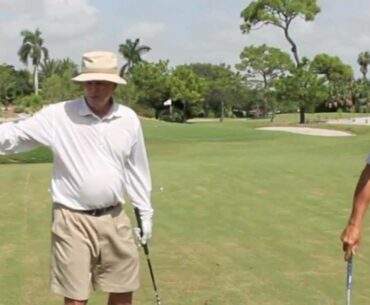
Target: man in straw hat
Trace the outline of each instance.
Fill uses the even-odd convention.
[[[131,304],[133,291],[139,289],[139,265],[138,252],[132,234],[130,222],[122,207],[127,196],[139,211],[142,224],[141,243],[144,244],[151,238],[153,210],[150,202],[151,179],[141,125],[137,115],[130,109],[113,101],[112,95],[118,84],[126,84],[125,80],[118,76],[117,61],[115,54],[108,52],[90,52],[83,55],[81,74],[72,80],[82,83],[84,88],[84,98],[49,105],[30,118],[16,123],[7,123],[0,125],[0,153],[5,154],[17,153],[33,149],[41,145],[49,146],[53,152],[54,162],[50,191],[53,203],[51,270],[51,291],[64,296],[64,304],[73,305],[86,304],[92,287],[109,293],[108,305],[122,305]]]

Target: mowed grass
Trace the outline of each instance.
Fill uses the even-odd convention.
[[[184,305],[298,305],[337,305],[345,303],[345,265],[343,261],[339,236],[346,223],[351,206],[353,190],[370,147],[370,128],[350,126],[351,131],[357,133],[356,137],[333,138],[298,135],[280,132],[260,131],[254,128],[263,124],[267,125],[269,121],[228,121],[221,123],[174,124],[145,120],[144,126],[153,179],[153,202],[155,210],[153,238],[150,243],[150,255],[163,304]],[[61,299],[49,292],[48,284],[50,240],[50,201],[48,191],[51,164],[11,164],[0,166],[1,191],[0,220],[0,304],[17,304],[48,305],[61,303]],[[370,266],[370,232],[366,227],[364,243],[354,262],[353,304],[368,304],[370,300],[370,280],[368,274]],[[135,295],[135,304],[156,304],[145,259],[142,254],[142,287]],[[105,294],[93,292],[89,305],[105,304]],[[133,216],[131,207],[126,206],[127,213]]]

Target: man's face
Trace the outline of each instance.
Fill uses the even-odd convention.
[[[84,83],[84,89],[85,97],[86,97],[88,101],[97,103],[102,102],[109,100],[113,93],[117,85],[114,83],[106,81],[88,81]]]

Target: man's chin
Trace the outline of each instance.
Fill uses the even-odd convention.
[[[92,96],[88,96],[86,97],[92,100],[98,100],[99,98],[99,96],[94,95]]]

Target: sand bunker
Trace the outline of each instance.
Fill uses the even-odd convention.
[[[303,127],[262,127],[257,129],[261,130],[276,131],[281,131],[299,134],[306,135],[316,136],[335,137],[354,136],[354,134],[347,132],[334,130],[326,129],[313,128]]]

